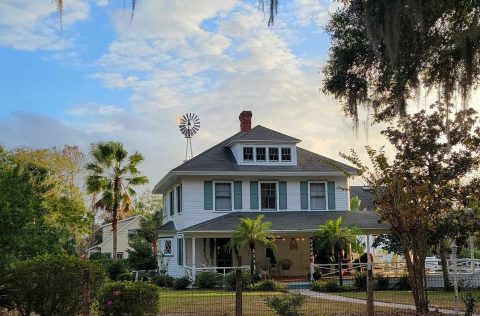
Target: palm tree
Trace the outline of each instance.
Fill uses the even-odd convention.
[[[356,244],[356,236],[360,232],[354,227],[342,227],[343,218],[338,216],[337,220],[329,220],[324,224],[319,226],[319,230],[314,234],[315,240],[315,248],[319,251],[324,250],[333,254],[338,264],[340,286],[343,285],[343,279],[341,266],[342,252],[348,250],[350,244]]]
[[[264,222],[262,221],[265,215],[257,215],[256,219],[244,218],[240,218],[240,223],[235,226],[232,236],[228,244],[229,248],[233,250],[242,248],[248,246],[250,250],[250,255],[251,259],[250,261],[251,283],[254,281],[255,263],[256,259],[255,248],[257,244],[265,247],[269,247],[276,251],[276,246],[273,241],[275,237],[270,230],[271,222]]]
[[[117,260],[117,222],[121,213],[127,213],[132,203],[132,198],[136,193],[132,186],[147,184],[149,179],[141,175],[137,165],[144,160],[143,156],[137,152],[129,155],[120,142],[111,142],[95,144],[92,148],[90,153],[94,161],[85,167],[92,173],[86,178],[87,193],[92,194],[97,194],[101,198],[94,203],[95,207],[105,210],[111,216],[112,224],[112,235],[113,247],[112,254],[113,260]]]

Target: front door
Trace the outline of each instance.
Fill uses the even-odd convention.
[[[219,267],[231,267],[232,265],[232,255],[230,250],[227,244],[230,239],[228,238],[217,238],[216,241],[216,261],[217,259],[216,265]]]

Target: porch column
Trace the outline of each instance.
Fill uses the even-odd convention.
[[[192,276],[193,280],[191,281],[195,281],[196,277],[196,238],[192,238]]]
[[[313,282],[314,280],[314,275],[313,277],[314,271],[314,262],[313,239],[314,238],[310,237],[310,281]]]

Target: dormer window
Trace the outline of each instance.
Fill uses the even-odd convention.
[[[285,147],[286,148],[281,148],[281,156],[282,162],[290,162],[291,160],[291,148]]]
[[[266,148],[264,147],[257,147],[256,150],[256,161],[266,161]]]
[[[269,155],[269,161],[273,162],[277,162],[279,159],[278,150],[279,149],[275,147],[271,147],[268,149]]]
[[[243,160],[246,161],[253,161],[253,147],[244,147],[243,150]]]

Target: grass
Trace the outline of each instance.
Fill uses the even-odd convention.
[[[414,305],[413,295],[411,291],[374,291],[374,299],[377,301],[405,304]],[[440,290],[436,291],[428,291],[428,296],[431,308],[437,307],[442,308],[449,309],[453,310],[455,305],[455,297],[453,292],[446,292]],[[364,292],[342,292],[340,293],[331,293],[334,294],[352,298],[365,299],[367,294]],[[464,305],[460,298],[462,293],[459,293],[459,297],[458,306],[460,310],[464,310],[465,306]],[[480,294],[480,290],[474,290],[474,293]]]
[[[212,290],[180,290],[162,289],[160,294],[161,308],[160,315],[234,315],[235,309],[235,293],[230,291]],[[315,298],[308,297],[302,308],[303,315],[328,315],[349,314],[353,313],[364,314],[366,306],[363,304],[348,304]],[[276,292],[243,292],[243,315],[275,315],[271,309],[265,304],[265,299],[274,295],[291,295],[291,294]]]

